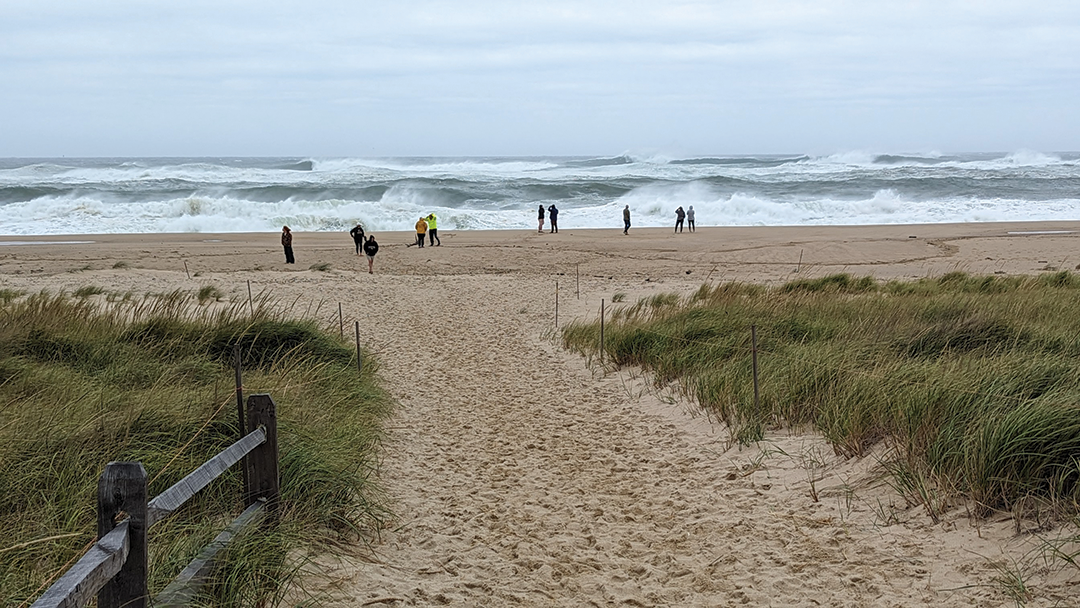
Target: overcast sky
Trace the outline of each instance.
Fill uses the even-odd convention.
[[[826,153],[853,150],[885,152],[1080,150],[1080,3],[1075,0],[876,0],[555,1],[268,0],[248,1],[0,0],[0,156],[170,156],[215,155],[270,156],[543,155]]]

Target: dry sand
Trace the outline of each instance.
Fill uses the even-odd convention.
[[[0,289],[71,291],[88,284],[137,294],[214,286],[235,298],[247,298],[247,285],[331,321],[340,301],[348,328],[358,319],[362,340],[379,356],[383,380],[400,403],[383,450],[381,472],[396,518],[374,546],[343,559],[313,555],[305,590],[323,605],[362,606],[1012,606],[1002,579],[1020,572],[1032,595],[1029,606],[1080,605],[1077,569],[1045,568],[1037,535],[1015,533],[1030,524],[1006,515],[975,523],[958,507],[938,525],[876,480],[874,457],[841,462],[816,436],[778,434],[754,449],[730,448],[726,431],[700,415],[673,390],[653,387],[633,370],[603,370],[559,349],[554,340],[555,283],[559,283],[559,322],[596,317],[601,301],[623,292],[628,303],[653,293],[690,293],[706,281],[738,280],[771,283],[842,272],[886,278],[918,278],[951,272],[1033,274],[1080,265],[1080,222],[797,228],[705,228],[675,236],[664,229],[564,230],[560,233],[444,231],[440,248],[405,247],[412,235],[385,232],[372,276],[346,234],[295,234],[296,266],[285,266],[276,234],[0,237]],[[1043,535],[1067,536],[1060,527]]]

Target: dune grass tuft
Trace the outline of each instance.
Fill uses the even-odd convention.
[[[210,605],[261,605],[274,599],[297,565],[284,559],[301,547],[366,539],[377,533],[387,514],[373,478],[374,454],[391,401],[375,381],[375,362],[365,355],[358,373],[355,348],[322,331],[314,321],[288,318],[264,298],[255,306],[199,307],[194,293],[172,292],[99,304],[87,299],[42,293],[4,299],[0,313],[0,367],[0,592],[6,603],[30,601],[65,563],[82,552],[95,535],[96,483],[105,463],[115,460],[141,460],[150,477],[150,494],[155,496],[238,438],[232,364],[232,346],[241,345],[245,393],[268,392],[278,405],[283,515],[281,527],[271,535],[252,535],[231,551],[221,579],[205,601]],[[239,472],[233,469],[197,496],[180,514],[151,528],[151,592],[159,591],[240,510]]]
[[[812,427],[821,432],[839,455],[857,457],[884,442],[895,487],[935,517],[952,496],[970,498],[978,513],[1010,509],[1030,498],[1074,506],[1080,499],[1080,366],[1080,277],[1065,271],[1033,277],[974,276],[958,272],[919,281],[878,283],[870,278],[839,275],[794,282],[775,288],[741,284],[704,285],[690,297],[656,296],[614,310],[605,335],[605,359],[617,365],[639,365],[652,371],[657,382],[678,381],[688,395],[727,423],[734,441],[753,442],[772,426]],[[562,333],[564,345],[591,356],[599,347],[598,323],[571,323]],[[756,405],[753,393],[751,326],[757,326],[760,398]]]

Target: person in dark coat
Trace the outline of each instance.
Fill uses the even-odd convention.
[[[365,232],[363,226],[358,222],[354,228],[350,230],[350,234],[353,238],[356,250],[356,255],[360,256],[360,251],[365,242]]]
[[[538,233],[542,233],[543,226],[545,218],[545,210],[542,204],[538,206]]]
[[[548,207],[548,214],[551,226],[550,233],[558,233],[557,214],[558,216],[559,211],[556,206],[553,204]]]
[[[289,227],[287,226],[283,226],[281,238],[281,243],[284,249],[285,261],[287,264],[291,264],[295,263],[292,246],[293,237]]]
[[[373,274],[373,263],[375,256],[379,250],[379,246],[375,239],[374,235],[370,235],[362,247],[367,258],[369,269],[369,274]]]
[[[676,210],[676,215],[675,232],[682,232],[683,224],[685,217],[685,212],[680,205]]]
[[[631,213],[627,204],[623,209],[624,231],[624,235],[628,234],[628,231],[631,226]]]

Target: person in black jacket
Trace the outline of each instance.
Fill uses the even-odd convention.
[[[685,216],[685,212],[680,205],[675,211],[676,215],[675,232],[682,232]]]
[[[365,242],[365,232],[363,226],[358,222],[354,228],[349,231],[354,241],[357,256],[360,256],[360,251]]]
[[[550,233],[558,233],[558,229],[557,218],[559,210],[558,211],[557,207],[553,204],[548,207],[548,214],[551,227]]]
[[[373,274],[373,263],[375,256],[379,250],[379,246],[375,239],[374,235],[370,235],[367,239],[363,246],[363,249],[368,261],[369,269],[369,274]]]

